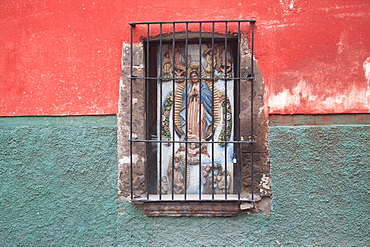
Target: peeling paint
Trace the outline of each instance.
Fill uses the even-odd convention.
[[[298,23],[287,23],[285,24],[275,24],[263,26],[264,29],[272,29],[276,30],[278,28],[282,28],[294,26],[298,25]]]
[[[260,182],[260,186],[265,189],[270,190],[271,188],[271,179],[268,175],[264,174],[263,175]]]
[[[130,156],[126,156],[122,157],[120,160],[119,158],[119,163],[122,164],[126,164],[131,163],[131,161]],[[133,163],[137,163],[138,159],[138,155],[134,154],[132,156],[132,161]]]
[[[297,13],[301,13],[307,11],[309,2],[307,1],[309,0],[280,0],[280,4],[286,9],[284,11],[287,13],[292,12]]]
[[[240,204],[240,209],[242,210],[246,210],[250,209],[254,207],[254,204],[249,202],[244,202]]]
[[[300,80],[297,86],[295,87],[290,91],[289,89],[285,89],[283,90],[279,93],[273,96],[270,96],[269,103],[270,109],[288,107],[294,105],[299,105],[302,98],[306,98],[309,101],[313,101],[317,100],[317,96],[313,95],[312,96],[312,91],[309,85],[304,80]]]
[[[336,14],[335,17],[339,18],[343,18],[347,19],[350,18],[357,17],[361,18],[366,17],[368,18],[370,15],[370,13],[368,12],[359,12],[357,13],[346,13]]]
[[[319,10],[323,10],[329,12],[327,11],[335,10],[348,9],[361,8],[365,8],[369,6],[369,4],[363,4],[347,5],[339,5],[335,4],[335,5],[333,4],[332,6],[328,7],[322,7],[317,9]]]
[[[336,44],[338,48],[337,49],[337,53],[340,54],[348,47],[348,31],[345,31],[341,33],[340,38],[338,43]]]
[[[369,57],[364,61],[363,65],[365,76],[367,80],[367,85],[365,95],[368,108],[370,105],[370,74],[370,57]]]
[[[268,102],[270,112],[278,112],[285,108],[285,114],[289,114],[302,107],[302,105],[310,105],[310,109],[311,113],[320,113],[334,111],[336,109],[342,109],[343,112],[352,111],[354,107],[358,105],[366,107],[370,110],[369,100],[370,92],[369,80],[368,78],[367,90],[363,90],[354,86],[349,86],[346,91],[342,91],[332,96],[327,96],[323,94],[316,94],[312,86],[302,79],[293,89],[284,89],[280,92],[274,95],[270,95]],[[366,68],[370,67],[369,63],[367,63]],[[364,103],[364,99],[366,99],[366,103]],[[364,67],[365,69],[365,62]]]
[[[369,25],[370,5],[369,1],[347,1],[343,2],[298,0],[265,1],[258,4],[254,1],[242,1],[236,0],[210,5],[205,2],[190,5],[189,8],[182,8],[180,4],[151,3],[121,2],[104,6],[104,11],[96,13],[96,9],[87,5],[82,9],[82,0],[75,0],[80,12],[76,12],[69,6],[36,3],[30,8],[19,7],[14,1],[7,1],[2,24],[0,71],[0,112],[1,116],[28,115],[77,115],[116,114],[121,70],[120,58],[129,60],[130,26],[125,24],[134,21],[156,20],[161,21],[195,20],[198,15],[202,20],[225,19],[256,19],[256,33],[255,54],[266,82],[266,90],[272,93],[273,99],[269,100],[270,94],[266,94],[265,103],[279,101],[275,96],[280,93],[280,97],[289,97],[299,80],[290,80],[288,71],[293,69],[302,74],[302,79],[308,83],[315,84],[310,98],[317,96],[317,100],[326,100],[326,97],[338,97],[327,100],[327,103],[344,101],[357,103],[333,109],[326,106],[320,106],[320,101],[315,102],[314,111],[325,107],[320,113],[336,113],[351,110],[352,113],[369,111],[363,106],[365,99],[360,102],[359,96],[364,97],[367,84],[362,72],[362,64],[369,53],[369,33],[366,29]],[[298,105],[284,105],[281,109],[272,104],[269,108],[281,112],[292,107],[296,108],[289,113],[314,113],[309,106],[301,103],[308,99],[302,98]],[[360,92],[354,100],[343,99],[337,95],[345,95],[348,90],[341,86],[332,88],[332,83],[355,86],[349,90]],[[137,37],[145,37],[147,30],[134,27]],[[144,67],[135,67],[142,62],[134,60],[133,68],[142,71]],[[149,32],[152,37],[159,33],[159,26]],[[171,27],[164,25],[164,33],[170,32]],[[204,25],[206,32],[210,30],[210,25]],[[285,99],[294,103],[299,99]],[[318,63],[322,63],[327,66],[322,69]],[[342,79],[338,74],[349,75]],[[346,36],[340,37],[343,32],[347,32]],[[353,78],[361,73],[361,78]],[[139,40],[133,40],[136,46]],[[307,77],[316,77],[310,81]],[[319,90],[326,94],[321,96]],[[138,44],[138,49],[144,48]]]

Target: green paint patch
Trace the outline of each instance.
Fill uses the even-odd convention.
[[[370,124],[370,114],[333,114],[311,115],[296,114],[294,115],[284,115],[274,114],[270,116],[270,126],[298,126],[333,125],[359,125]]]
[[[116,245],[117,189],[117,129],[114,118],[109,117],[44,117],[6,118],[4,127],[4,118],[1,119],[2,124],[0,128],[0,215],[0,246],[90,246],[103,245],[112,246]]]
[[[117,119],[116,115],[109,115],[105,116],[69,116],[47,117],[41,117],[37,116],[33,117],[0,117],[0,127],[4,127],[11,126],[13,127],[18,126],[22,127],[45,126],[43,127],[52,126],[59,126],[84,127],[82,126],[89,127],[104,127],[104,126],[108,127],[117,125]]]
[[[369,177],[370,125],[298,126],[270,127],[269,146],[273,195],[273,211],[268,215],[255,215],[241,214],[235,217],[198,218],[194,217],[145,217],[142,207],[117,198],[117,130],[115,116],[100,117],[0,118],[0,246],[207,246],[366,246],[370,242],[369,231],[370,214],[369,210],[370,200],[368,193],[370,189]]]

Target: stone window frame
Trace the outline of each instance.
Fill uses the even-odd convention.
[[[243,173],[248,172],[253,174],[249,179],[253,189],[252,197],[247,201],[188,201],[184,202],[170,201],[137,201],[134,199],[137,195],[130,193],[133,191],[133,187],[146,190],[143,185],[145,182],[145,150],[139,145],[133,155],[130,154],[136,144],[127,140],[139,137],[137,136],[132,136],[130,132],[130,124],[126,117],[130,115],[130,102],[137,104],[145,104],[145,99],[130,99],[130,95],[134,89],[130,87],[131,78],[131,74],[138,78],[144,77],[144,69],[147,63],[145,56],[144,41],[137,44],[132,42],[123,44],[122,65],[122,74],[120,86],[120,97],[118,119],[118,125],[119,129],[118,133],[119,173],[119,196],[124,200],[130,200],[135,203],[144,204],[144,210],[147,216],[233,216],[238,214],[242,211],[256,213],[268,213],[271,209],[271,189],[270,168],[268,156],[267,134],[268,130],[268,124],[264,112],[264,87],[261,73],[257,67],[256,62],[253,58],[253,70],[249,64],[251,59],[252,54],[248,44],[248,34],[243,32],[240,36],[239,46],[240,56],[240,72],[245,77],[251,77],[256,90],[253,95],[248,95],[247,100],[240,103],[242,108],[247,103],[248,99],[254,96],[253,107],[259,111],[254,114],[252,125],[253,124],[254,133],[249,137],[247,132],[242,138],[251,138],[257,141],[251,148],[254,155],[243,155],[243,164],[253,163],[253,166],[243,165]],[[135,167],[140,169],[144,172],[140,174],[131,172],[136,168],[131,168],[131,164]],[[135,112],[134,115],[143,116],[143,112]],[[249,147],[241,152],[246,153],[250,152]],[[144,135],[145,131],[136,135]],[[143,105],[137,108],[144,109]],[[139,127],[145,128],[143,124]]]

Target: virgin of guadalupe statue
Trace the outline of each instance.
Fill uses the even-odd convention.
[[[186,83],[182,83],[178,88],[176,95],[175,103],[177,107],[175,105],[175,128],[177,133],[180,137],[180,139],[184,139],[187,134],[188,140],[202,140],[200,141],[209,140],[212,136],[215,128],[219,121],[219,102],[218,94],[211,88],[209,84],[204,81],[199,79],[199,73],[195,71],[190,72],[191,81]],[[215,127],[212,127],[212,123],[214,123]]]

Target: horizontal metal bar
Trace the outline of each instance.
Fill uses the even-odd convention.
[[[199,38],[193,38],[193,40],[188,40],[188,44],[199,44]],[[174,39],[176,40],[176,44],[186,44],[186,41],[184,40],[178,39]],[[162,44],[172,44],[173,42],[173,40],[162,40]],[[238,41],[233,39],[234,38],[229,38],[228,44],[233,43],[237,44]],[[219,41],[224,41],[224,38],[213,38],[215,39],[215,43],[222,43]],[[161,41],[159,40],[151,40],[150,43],[158,43]],[[206,40],[203,42],[202,40],[202,44],[206,44],[210,43],[210,42]],[[143,39],[143,42],[145,42],[147,41]],[[208,38],[203,38],[206,39]]]
[[[190,199],[182,199],[184,200],[178,199],[171,200],[161,199],[162,200],[158,199],[132,199],[129,201],[134,202],[256,202],[255,200],[241,199],[213,199],[215,200],[209,199],[202,199],[198,200],[194,199],[188,200]]]
[[[137,142],[154,143],[223,143],[221,144],[236,143],[256,143],[256,141],[255,140],[243,141],[180,141],[162,140],[147,140],[133,139],[131,140],[127,140],[130,142]]]
[[[182,21],[164,22],[133,22],[128,24],[132,26],[146,24],[165,24],[182,23],[221,23],[223,22],[227,23],[232,22],[246,22],[253,23],[257,21],[255,20],[217,20],[213,21]]]
[[[216,77],[198,78],[181,78],[177,77],[172,78],[156,77],[138,77],[132,76],[134,77],[129,77],[129,79],[134,80],[138,79],[149,80],[189,80],[189,81],[194,79],[203,80],[253,80],[256,78],[254,77],[235,77],[231,78],[221,77]]]

